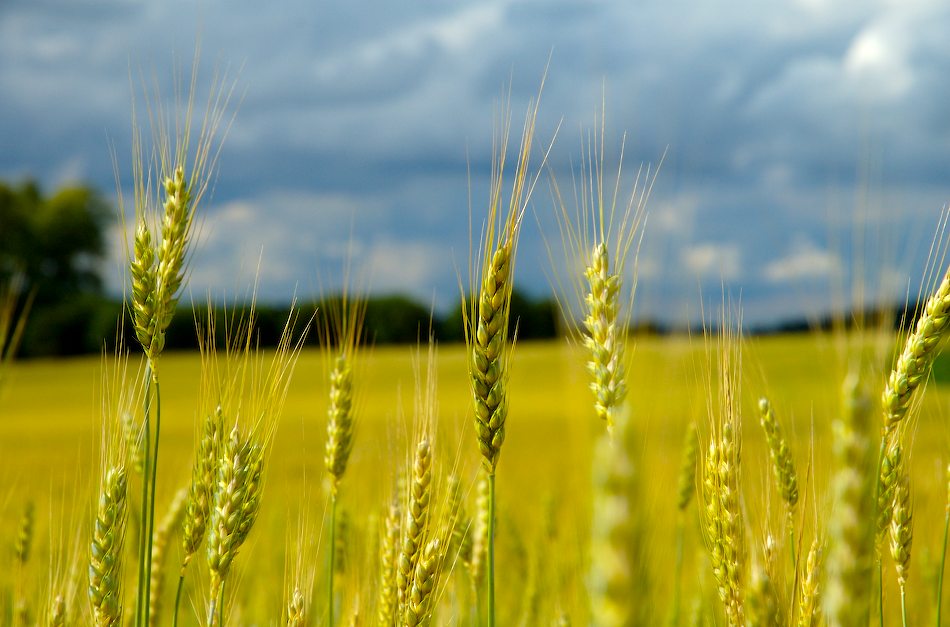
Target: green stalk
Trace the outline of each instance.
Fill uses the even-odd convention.
[[[788,511],[787,523],[789,543],[789,551],[792,569],[792,573],[797,573],[797,556],[795,545],[795,540],[794,517],[790,508]]]
[[[906,595],[905,590],[905,586],[902,585],[900,590],[901,600],[902,627],[907,627]]]
[[[681,610],[681,602],[682,572],[684,556],[684,544],[685,528],[682,513],[678,518],[678,522],[676,530],[676,545],[673,598],[673,606],[670,619],[670,624],[674,627],[678,627],[680,622]]]
[[[948,541],[948,531],[950,531],[950,505],[946,510],[940,566],[939,571],[936,607],[936,626],[940,627],[941,623],[941,616],[943,588],[944,574]]]
[[[149,522],[147,532],[147,553],[145,586],[144,615],[143,625],[149,625],[151,593],[151,565],[153,553],[153,542],[155,511],[155,500],[159,451],[159,444],[161,412],[161,404],[160,389],[157,375],[152,369],[152,384],[155,390],[155,438],[153,459],[151,467],[151,491],[149,499]]]
[[[208,627],[222,627],[224,623],[224,608],[225,580],[220,580],[220,584],[216,586],[212,583],[212,594],[209,602],[208,617]]]
[[[492,473],[488,475],[489,492],[488,515],[488,558],[487,571],[488,593],[488,606],[487,610],[488,618],[488,627],[495,627],[495,514],[496,505],[495,498],[495,475]]]
[[[224,627],[224,605],[226,580],[222,580],[221,586],[219,607],[218,610],[218,623],[219,627]]]
[[[470,592],[472,593],[473,605],[471,616],[473,615],[474,621],[472,624],[477,625],[482,625],[482,600],[479,592],[479,588],[474,579],[472,579]]]
[[[879,603],[878,610],[879,608],[879,626],[884,627],[884,615],[883,592],[883,560],[879,555],[878,560],[878,569],[879,593],[878,597]]]
[[[177,587],[175,601],[173,617],[173,627],[178,627],[178,620],[179,610],[184,581],[184,574],[180,575]]]
[[[209,602],[208,621],[208,627],[215,627],[215,618],[217,614],[217,596],[213,595]]]
[[[877,505],[880,500],[880,491],[881,485],[880,476],[886,450],[886,445],[887,439],[882,435],[877,462],[875,466],[874,485],[874,510],[877,514]],[[879,625],[883,627],[884,623],[883,582],[883,572],[882,557],[878,551],[878,564],[879,596],[878,594]]]
[[[336,543],[335,535],[336,527],[336,513],[337,495],[335,487],[331,492],[330,530],[329,541],[328,592],[328,626],[333,627],[334,621],[334,578]]]
[[[150,541],[147,531],[147,506],[149,498],[150,448],[150,428],[152,365],[151,360],[147,360],[144,376],[145,380],[143,430],[143,461],[142,490],[138,554],[139,560],[139,573],[137,589],[136,616],[136,626],[143,626],[144,597],[148,597],[148,590],[144,588],[147,575],[150,565],[146,558]]]

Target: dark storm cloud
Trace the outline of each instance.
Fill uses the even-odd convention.
[[[174,62],[187,75],[196,38],[202,49],[200,85],[207,85],[216,69],[236,76],[241,104],[221,158],[221,171],[208,211],[205,247],[195,259],[194,290],[215,286],[244,255],[262,256],[262,294],[277,299],[314,283],[318,269],[339,262],[349,237],[371,265],[377,290],[406,289],[444,304],[456,297],[456,265],[464,267],[468,253],[469,172],[475,209],[483,206],[491,164],[492,124],[499,97],[510,79],[515,129],[550,57],[539,129],[543,144],[564,121],[550,167],[565,182],[580,149],[582,126],[590,126],[605,96],[609,137],[627,130],[626,168],[667,156],[655,191],[642,262],[644,311],[679,320],[698,284],[742,286],[748,320],[780,315],[778,291],[808,293],[790,305],[819,307],[829,299],[812,286],[847,268],[848,255],[832,241],[843,240],[862,186],[871,190],[866,227],[919,232],[919,224],[930,224],[947,196],[950,123],[944,105],[950,95],[950,10],[937,1],[899,2],[660,2],[314,2],[293,0],[277,4],[221,1],[155,3],[116,1],[6,2],[0,10],[0,176],[35,176],[48,185],[80,177],[107,191],[114,187],[109,142],[114,143],[121,170],[129,153],[129,103],[143,81],[171,98]],[[528,287],[543,293],[546,258],[540,236],[528,227],[519,271]],[[534,204],[543,225],[551,202],[542,184]],[[920,272],[920,255],[909,255],[903,272]],[[889,273],[891,259],[873,261]]]

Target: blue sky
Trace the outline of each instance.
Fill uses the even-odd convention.
[[[242,291],[260,262],[260,297],[277,301],[333,284],[351,239],[376,292],[406,292],[444,307],[458,298],[457,268],[467,265],[469,188],[476,218],[486,205],[494,115],[501,92],[510,80],[514,117],[519,120],[551,57],[538,126],[539,140],[546,143],[561,124],[550,162],[553,175],[568,186],[584,135],[605,100],[609,164],[625,131],[627,172],[665,157],[650,204],[641,258],[638,309],[670,322],[696,317],[701,296],[719,301],[723,286],[742,300],[746,320],[756,322],[821,311],[858,281],[880,297],[898,296],[919,285],[935,224],[948,197],[950,150],[950,7],[938,0],[646,1],[497,1],[355,2],[340,0],[141,2],[129,0],[5,1],[0,9],[0,178],[35,177],[48,187],[83,179],[111,196],[115,190],[110,144],[114,145],[123,179],[130,180],[130,104],[141,74],[171,95],[175,63],[187,72],[197,39],[201,39],[201,85],[228,67],[243,98],[220,159],[220,175],[205,205],[203,238],[192,265],[191,292]],[[549,292],[543,241],[534,220],[527,221],[516,280],[536,295]],[[542,181],[532,205],[549,237],[557,237],[547,183]],[[108,275],[113,290],[120,290],[118,229]],[[865,259],[859,280],[852,259]]]

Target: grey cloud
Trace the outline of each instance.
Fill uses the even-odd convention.
[[[790,237],[824,250],[829,231],[846,241],[855,193],[866,179],[875,193],[868,228],[913,229],[932,218],[947,196],[945,165],[950,155],[950,120],[947,116],[950,10],[935,0],[903,3],[811,0],[715,3],[689,1],[367,2],[289,0],[275,5],[209,0],[201,3],[88,0],[71,2],[6,2],[0,9],[0,175],[36,176],[49,185],[80,175],[107,192],[114,186],[109,142],[114,143],[121,170],[128,172],[130,99],[143,80],[171,98],[173,58],[186,76],[196,39],[202,44],[201,86],[219,69],[230,67],[243,100],[221,158],[222,169],[208,206],[209,224],[239,207],[264,213],[266,228],[243,228],[230,217],[231,236],[256,249],[264,245],[273,298],[293,290],[292,270],[328,263],[296,237],[323,242],[348,232],[319,212],[346,206],[355,239],[386,257],[410,256],[420,268],[434,253],[426,240],[453,254],[467,254],[470,172],[474,209],[483,207],[491,165],[492,121],[499,97],[510,80],[514,131],[519,130],[525,104],[537,93],[542,71],[552,57],[543,98],[538,144],[542,147],[562,119],[563,126],[549,165],[560,180],[569,180],[584,126],[590,126],[605,97],[609,137],[628,131],[626,167],[656,161],[669,149],[652,204],[658,214],[644,244],[652,262],[640,292],[664,305],[646,309],[679,313],[696,295],[697,273],[682,260],[704,261],[696,252],[735,249],[734,278],[752,318],[773,316],[776,282],[744,270],[794,258]],[[532,291],[546,291],[544,246],[534,229],[528,228],[518,272]],[[239,254],[214,239],[196,259],[194,279],[207,282]],[[445,263],[438,273],[406,280],[435,283],[441,294],[455,294],[455,272]],[[548,194],[542,187],[533,204],[538,213],[550,210]],[[280,237],[290,238],[271,262],[266,255]],[[906,270],[917,273],[924,265],[918,254]],[[429,285],[415,285],[415,294],[430,293]],[[771,276],[793,278],[791,269]]]

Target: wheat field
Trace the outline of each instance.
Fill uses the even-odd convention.
[[[553,624],[563,612],[575,625],[591,622],[584,580],[589,572],[593,447],[601,428],[591,409],[582,350],[565,342],[518,345],[512,368],[509,434],[499,472],[498,624]],[[0,429],[2,532],[12,550],[26,503],[36,503],[33,548],[24,574],[32,607],[39,613],[51,601],[51,574],[60,573],[60,585],[71,588],[78,607],[85,604],[83,570],[97,467],[99,358],[14,364],[2,397]],[[260,520],[241,561],[231,615],[235,624],[280,624],[294,561],[302,556],[318,591],[323,590],[327,548],[327,497],[323,459],[327,403],[327,360],[319,350],[307,350],[300,356],[270,460]],[[757,397],[767,394],[782,422],[800,475],[802,513],[809,536],[813,519],[823,522],[829,513],[830,425],[840,406],[837,390],[842,368],[834,335],[814,334],[746,339],[742,393],[743,487],[750,543],[763,547],[768,529],[776,534],[780,505],[757,412]],[[636,338],[628,376],[639,481],[633,516],[644,525],[646,553],[643,557],[652,602],[649,625],[668,619],[674,573],[672,556],[677,513],[674,495],[686,425],[695,420],[704,442],[709,438],[706,411],[708,348],[703,338]],[[342,505],[350,520],[340,603],[345,620],[357,607],[368,625],[375,601],[376,534],[395,475],[407,464],[416,380],[423,365],[418,348],[386,347],[372,350],[364,359],[356,384],[356,434]],[[930,622],[947,487],[948,440],[945,427],[946,390],[935,384],[928,389],[913,440],[914,559],[910,577],[912,624]],[[458,470],[470,512],[474,505],[478,454],[471,445],[470,404],[464,349],[448,345],[437,350],[438,425],[434,438],[437,473]],[[163,510],[177,489],[188,484],[196,434],[195,403],[201,364],[196,354],[167,354],[163,363],[163,474],[156,499]],[[685,611],[698,602],[713,623],[722,622],[694,501],[687,511],[683,596]],[[453,609],[467,574],[460,563],[445,566],[438,624],[469,624]],[[886,609],[890,621],[897,620],[896,586],[889,556],[885,559]],[[316,625],[327,617],[320,592],[315,593],[312,617]],[[203,604],[202,590],[187,590],[189,607]],[[14,569],[3,568],[2,590],[12,590]],[[876,340],[889,353],[894,338],[883,335]],[[182,624],[196,624],[197,613],[188,611]],[[172,543],[170,563],[175,564],[177,547]],[[541,588],[533,602],[531,585]],[[309,538],[301,543],[301,525]]]

